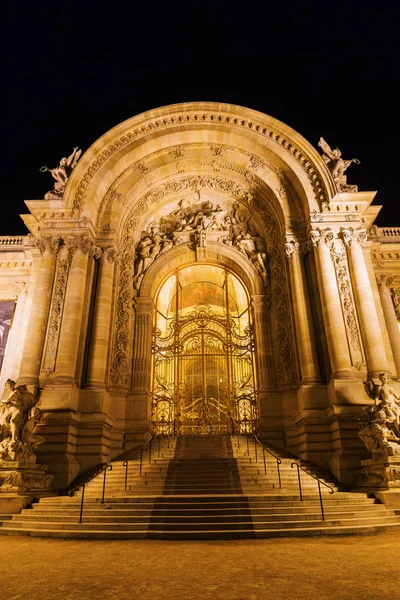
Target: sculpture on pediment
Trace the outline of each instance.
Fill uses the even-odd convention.
[[[341,155],[341,151],[337,147],[332,150],[325,140],[321,137],[318,143],[318,145],[323,151],[322,157],[332,175],[338,192],[357,192],[359,188],[355,185],[347,185],[347,178],[344,174],[351,164],[352,163],[360,164],[359,160],[354,158],[349,160],[344,160]]]
[[[371,380],[364,382],[365,390],[369,397],[375,401],[374,406],[368,406],[363,409],[364,414],[359,421],[359,436],[363,441],[370,452],[374,455],[392,456],[396,454],[400,454],[400,396],[397,392],[394,387],[389,384],[387,375],[382,372],[379,376],[380,383],[378,384]]]
[[[4,461],[11,460],[32,460],[34,451],[38,445],[45,441],[43,437],[34,434],[35,427],[41,418],[41,411],[35,405],[36,403],[34,395],[28,391],[26,385],[16,386],[14,380],[8,379],[5,384],[6,396],[0,403],[0,459]]]
[[[80,157],[82,152],[78,147],[74,147],[73,152],[67,157],[63,157],[60,161],[60,165],[52,169],[51,169],[46,166],[40,168],[40,172],[50,172],[53,178],[55,179],[54,190],[51,190],[45,194],[45,199],[59,199],[63,197],[68,180]]]
[[[214,206],[210,201],[198,202],[191,204],[185,199],[181,199],[176,208],[168,214],[160,217],[159,222],[152,221],[142,233],[136,249],[133,280],[134,288],[139,289],[144,273],[157,258],[175,245],[181,244],[184,240],[194,242],[196,247],[205,247],[207,236],[219,231],[225,234],[216,240],[236,248],[250,260],[258,272],[264,284],[267,285],[266,250],[263,240],[250,227],[250,212],[238,202],[234,202],[230,213],[218,204]]]

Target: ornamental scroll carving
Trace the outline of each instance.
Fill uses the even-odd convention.
[[[270,322],[274,335],[274,343],[278,349],[274,357],[276,382],[281,388],[290,388],[299,384],[299,377],[294,346],[294,340],[287,282],[287,274],[282,253],[282,245],[277,227],[266,207],[261,201],[254,199],[251,204],[253,209],[260,213],[266,232],[267,247],[269,251],[269,264],[271,292],[271,318]]]
[[[48,328],[46,339],[46,345],[42,369],[44,373],[48,374],[54,371],[55,361],[64,304],[69,270],[71,265],[73,253],[68,245],[63,245],[57,255],[55,281]]]
[[[331,243],[329,247],[332,260],[335,268],[339,292],[344,318],[345,326],[348,337],[351,360],[354,367],[365,362],[363,353],[359,328],[355,308],[353,294],[350,281],[347,252],[343,242],[340,240],[335,240],[336,243]]]
[[[326,201],[326,193],[325,188],[309,158],[305,155],[291,142],[278,133],[253,120],[242,119],[235,116],[215,113],[211,111],[205,111],[200,113],[195,112],[178,114],[153,121],[149,121],[133,131],[129,131],[108,147],[93,161],[81,180],[74,199],[74,207],[81,211],[83,207],[87,191],[92,180],[96,174],[105,163],[114,153],[135,141],[145,137],[151,132],[181,125],[186,126],[192,124],[200,123],[205,124],[228,125],[234,128],[249,130],[264,138],[268,139],[286,149],[300,163],[310,182],[316,198],[319,203]]]

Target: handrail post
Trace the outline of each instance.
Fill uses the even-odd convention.
[[[265,453],[265,449],[263,446],[263,455],[264,469],[264,473],[266,476],[267,472],[266,460]]]
[[[254,437],[255,454],[255,461],[258,462],[257,444],[257,442],[256,437]]]
[[[79,523],[82,523],[83,508],[84,500],[85,484],[83,484],[82,489],[81,504],[80,508],[80,512]]]
[[[247,433],[246,432],[246,437],[247,451],[247,455],[250,456],[249,445],[249,437]]]
[[[159,434],[158,439],[158,457],[159,459],[161,455],[160,452],[161,437]]]
[[[139,475],[142,476],[142,470],[143,454],[143,449],[141,449],[140,454],[140,468]]]
[[[281,481],[280,466],[281,462],[280,459],[277,458],[277,470],[278,474],[279,488],[281,489],[282,486]]]
[[[151,457],[152,443],[152,439],[150,439],[149,444],[148,457],[148,461],[150,465],[151,463]]]
[[[324,510],[322,496],[320,482],[318,479],[318,488],[320,501],[322,517],[322,520],[325,520]]]
[[[128,467],[129,461],[125,461],[124,463],[123,461],[123,466],[125,466],[125,490],[127,489],[128,473]]]
[[[102,493],[102,498],[101,503],[104,504],[105,490],[106,483],[106,479],[107,469],[112,470],[112,465],[108,465],[104,470],[103,486]]]
[[[300,496],[300,500],[303,501],[302,491],[301,482],[300,472],[300,468],[298,463],[291,463],[291,467],[292,469],[295,465],[296,466],[298,474],[298,480]]]

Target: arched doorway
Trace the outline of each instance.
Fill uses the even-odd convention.
[[[153,341],[152,421],[156,434],[199,434],[206,435],[229,433],[235,422],[242,432],[253,431],[257,417],[257,405],[254,360],[254,347],[248,295],[242,282],[227,268],[202,263],[183,267],[171,273],[159,288],[156,304],[156,318]]]

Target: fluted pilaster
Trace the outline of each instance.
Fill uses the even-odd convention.
[[[394,307],[391,296],[390,289],[393,282],[393,278],[387,275],[379,275],[377,278],[378,287],[382,306],[390,344],[396,369],[397,378],[400,378],[400,333]]]
[[[322,310],[333,378],[341,378],[354,377],[351,368],[351,362],[340,299],[335,270],[331,257],[329,245],[333,242],[333,232],[328,230],[315,230],[311,232],[311,244],[314,248],[318,281],[320,290]]]
[[[380,328],[370,281],[362,249],[361,244],[367,237],[365,230],[341,229],[342,235],[347,250],[352,284],[359,320],[361,332],[366,358],[369,377],[377,377],[379,373],[388,371],[388,367],[382,335]]]
[[[320,382],[321,378],[313,323],[304,267],[299,243],[293,240],[289,240],[285,245],[286,254],[289,260],[289,266],[292,286],[292,301],[293,307],[298,350],[302,380],[304,384]]]
[[[72,238],[65,241],[69,245],[74,253],[69,272],[62,320],[54,377],[54,381],[58,383],[64,383],[75,382],[78,356],[80,345],[80,341],[82,322],[84,307],[86,301],[85,294],[89,254],[93,247],[92,243],[89,238],[84,237],[80,238]]]
[[[116,256],[116,248],[108,248],[102,253],[97,287],[96,300],[89,354],[88,363],[86,387],[93,388],[105,388],[107,383],[108,352],[110,339],[113,290],[114,271]]]
[[[17,384],[38,385],[39,381],[39,374],[42,355],[52,292],[56,254],[59,244],[59,238],[38,238],[36,243],[42,255],[41,257],[39,270],[36,282],[30,318],[22,356],[20,373]]]

